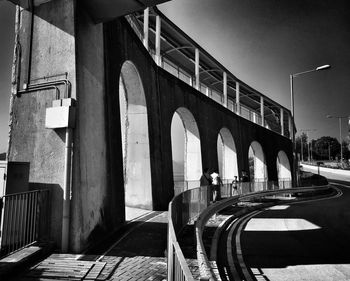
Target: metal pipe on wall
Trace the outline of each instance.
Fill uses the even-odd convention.
[[[69,246],[69,237],[70,215],[70,208],[71,186],[71,176],[73,153],[72,149],[73,145],[73,129],[67,127],[65,133],[65,146],[64,169],[63,196],[62,224],[61,247],[61,252],[68,252]],[[71,82],[67,79],[59,80],[34,84],[28,84],[26,89],[19,91],[18,90],[18,94],[22,94],[30,92],[48,89],[56,89],[56,99],[62,98],[59,93],[57,85],[64,84],[66,88],[64,98],[71,98]]]
[[[61,252],[68,252],[69,246],[69,237],[70,215],[70,206],[71,188],[71,184],[72,150],[72,128],[66,128],[65,137],[65,153],[64,174],[63,197],[62,225]]]

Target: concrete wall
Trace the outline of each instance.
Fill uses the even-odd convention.
[[[22,51],[20,58],[18,89],[22,90],[25,83],[38,83],[58,80],[66,77],[72,84],[71,96],[77,100],[77,114],[74,138],[71,203],[70,248],[78,252],[103,234],[121,224],[124,219],[122,214],[118,215],[114,206],[113,191],[108,183],[107,166],[107,154],[105,126],[105,92],[103,26],[94,24],[81,8],[76,9],[76,2],[71,0],[57,0],[35,7],[33,21],[30,12],[21,10],[18,35]],[[60,248],[61,240],[62,218],[62,204],[64,172],[65,129],[45,129],[45,111],[56,98],[54,90],[42,90],[11,97],[9,161],[30,162],[29,189],[50,188],[52,196],[52,205],[51,236]],[[63,98],[66,88],[59,86]]]
[[[321,173],[319,174],[331,180],[336,180],[349,181],[350,177],[350,170],[335,169],[323,167],[314,166],[314,165],[301,164],[301,167],[302,165],[304,171],[313,173],[318,174],[319,171]]]
[[[78,6],[76,14],[76,62],[78,111],[75,130],[72,201],[71,246],[74,251],[80,251],[83,245],[87,245],[115,227],[117,219],[113,207],[113,202],[110,189],[107,183],[107,158],[105,127],[105,110],[104,51],[103,28],[102,24],[94,24],[84,10]]]
[[[56,94],[54,90],[46,90],[27,93],[12,97],[10,113],[10,135],[8,160],[16,162],[30,162],[29,189],[49,188],[53,197],[52,206],[51,235],[60,246],[62,213],[62,194],[64,163],[64,130],[53,130],[45,129],[45,109],[51,106]],[[20,68],[18,87],[21,91],[25,84],[46,82],[65,77],[64,73],[68,72],[68,78],[72,84],[72,94],[76,97],[75,84],[75,46],[74,1],[62,0],[53,1],[35,8],[35,14],[33,18],[27,10],[21,10],[18,34],[22,52],[20,58]],[[57,78],[43,78],[57,74]],[[62,92],[65,88],[59,87]]]

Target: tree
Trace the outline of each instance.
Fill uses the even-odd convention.
[[[308,157],[308,150],[307,148],[308,138],[306,134],[306,133],[303,132],[300,136],[297,136],[295,142],[296,140],[296,152],[299,156],[300,154],[300,159],[306,160]],[[301,155],[301,151],[302,153],[304,155]]]
[[[343,152],[343,158],[346,160],[350,159],[350,142],[348,138],[347,140],[343,140],[342,142]]]
[[[334,159],[337,157],[340,157],[340,145],[337,139],[329,136],[323,136],[315,141],[314,145],[314,149],[315,155],[314,154],[315,159],[322,160],[328,160],[329,158]]]

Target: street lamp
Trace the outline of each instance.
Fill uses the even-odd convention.
[[[297,161],[296,156],[296,150],[295,133],[295,129],[294,110],[294,98],[293,83],[293,79],[298,76],[316,71],[325,70],[330,68],[331,66],[327,64],[328,65],[323,65],[318,67],[314,69],[309,70],[293,74],[290,74],[290,84],[291,100],[291,104],[292,124],[292,134],[293,154],[293,167],[294,181],[298,180],[297,179],[297,175],[296,162]]]
[[[338,118],[339,122],[340,139],[340,145],[341,151],[340,160],[341,164],[343,160],[343,156],[342,139],[342,134],[341,123],[341,119],[345,118],[348,119],[350,118],[350,116],[338,116],[326,115],[327,118]]]

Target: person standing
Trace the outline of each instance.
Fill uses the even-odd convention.
[[[216,201],[221,199],[221,194],[220,189],[223,184],[221,179],[217,171],[215,171],[210,175],[212,179],[213,191],[213,202],[217,202]]]
[[[231,184],[231,196],[239,195],[238,194],[238,189],[237,191],[238,185],[238,180],[237,176],[234,176],[234,179]]]
[[[203,174],[202,175],[200,179],[200,186],[208,186],[212,184],[212,179],[210,175],[210,169],[208,168],[204,168]]]

